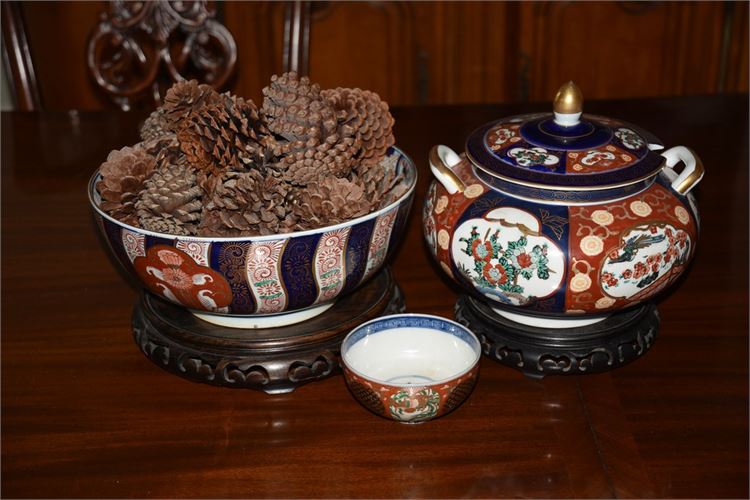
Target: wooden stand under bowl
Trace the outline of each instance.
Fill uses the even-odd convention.
[[[253,329],[241,329],[217,326],[197,318],[185,308],[174,305],[147,292],[142,293],[134,309],[132,323],[134,340],[143,353],[158,366],[170,372],[193,381],[220,386],[261,390],[271,394],[291,392],[301,385],[328,377],[339,370],[339,353],[341,341],[357,325],[382,315],[404,312],[405,307],[403,297],[387,266],[359,289],[339,299],[330,309],[318,316],[301,323],[277,328]]]

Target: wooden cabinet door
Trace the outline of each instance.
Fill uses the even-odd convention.
[[[521,4],[520,31],[521,78],[526,84],[523,92],[529,100],[549,100],[561,83],[571,79],[578,83],[587,98],[610,98],[714,93],[719,90],[724,25],[727,12],[725,4],[717,2],[532,2]],[[744,7],[744,26],[748,25],[746,3]]]
[[[309,35],[309,75],[323,87],[360,87],[376,91],[392,105],[550,101],[559,85],[572,78],[578,83],[587,99],[741,92],[748,91],[748,2],[448,2],[372,1],[368,2],[312,2]],[[107,2],[24,2],[23,9],[45,109],[92,109],[113,108],[112,103],[98,93],[85,64],[86,42]],[[216,2],[217,17],[233,34],[238,50],[237,72],[226,88],[260,103],[261,91],[274,73],[281,73],[284,47],[284,2]]]

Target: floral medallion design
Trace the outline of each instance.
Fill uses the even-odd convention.
[[[440,404],[440,394],[434,391],[430,388],[423,388],[419,389],[405,389],[395,393],[390,397],[389,411],[394,419],[404,422],[416,422],[432,418],[437,414]]]
[[[599,163],[604,163],[602,164],[611,163],[616,157],[612,152],[606,151],[595,151],[590,151],[580,160],[583,165],[590,166]]]
[[[481,183],[476,183],[466,187],[463,194],[466,198],[471,199],[479,197],[483,194],[485,190]]]
[[[461,274],[486,296],[501,303],[517,305],[525,305],[537,299],[549,296],[559,288],[564,274],[564,254],[554,242],[540,232],[540,222],[530,213],[514,207],[502,207],[491,210],[481,219],[471,219],[463,223],[457,230],[452,249],[452,255]]]
[[[133,262],[136,273],[150,291],[188,308],[213,312],[226,312],[232,300],[231,289],[226,279],[219,273],[207,267],[198,265],[188,254],[174,247],[163,245],[156,245],[148,249],[144,256],[138,257]]]
[[[663,222],[638,226],[622,234],[623,244],[610,252],[603,264],[600,276],[601,285],[606,294],[613,297],[632,297],[647,289],[664,276],[668,276],[673,267],[685,265],[692,241],[686,232]]]
[[[603,240],[599,237],[594,235],[588,235],[580,240],[579,246],[584,254],[588,256],[595,256],[600,254],[603,252],[604,246]]]
[[[446,229],[440,229],[437,236],[437,241],[440,248],[444,250],[448,249],[450,242],[450,235]]]
[[[653,210],[649,204],[641,200],[636,200],[631,202],[629,206],[630,210],[636,215],[640,217],[647,217],[651,214]]]
[[[287,242],[286,240],[276,240],[267,242],[253,243],[248,248],[246,260],[246,274],[248,284],[257,304],[256,312],[266,314],[284,311],[287,303],[287,294],[282,282],[279,272],[279,265],[280,257]]]
[[[613,223],[615,219],[613,215],[606,210],[598,209],[592,212],[591,216],[591,220],[598,224],[602,226],[607,226]]]
[[[573,174],[586,174],[594,172],[603,172],[617,169],[629,166],[638,161],[638,157],[631,152],[626,151],[610,144],[600,148],[579,151],[571,151],[567,153],[566,172]]]
[[[489,131],[486,138],[486,142],[489,148],[494,151],[497,151],[504,148],[513,143],[517,142],[521,139],[518,134],[519,125],[503,124]]]
[[[370,379],[360,377],[344,365],[343,370],[347,384],[357,399],[368,409],[381,416],[401,422],[410,423],[422,422],[444,414],[453,410],[467,397],[476,382],[479,365],[477,364],[473,369],[460,377],[441,384],[400,386],[380,383]]]
[[[588,290],[592,286],[592,281],[588,274],[582,273],[577,273],[570,281],[569,287],[571,291],[578,293]]]
[[[315,304],[330,300],[339,294],[344,285],[346,275],[344,254],[351,227],[338,230],[327,232],[322,235],[318,244],[314,262],[316,280],[319,286],[319,293]]]
[[[689,213],[685,208],[681,206],[677,206],[674,211],[675,215],[681,224],[686,225],[689,223],[690,219]]]
[[[610,144],[604,147],[589,150],[579,151],[572,151],[567,153],[566,172],[576,174],[584,174],[588,173],[609,171],[626,167],[636,162],[638,158],[634,153],[628,152]]]
[[[632,150],[636,150],[642,148],[647,143],[637,133],[630,129],[621,127],[616,130],[614,134],[622,143],[625,147]]]
[[[523,167],[540,166],[550,167],[559,163],[559,158],[544,148],[540,147],[534,147],[532,148],[513,148],[508,151],[508,156],[514,159],[518,165]]]

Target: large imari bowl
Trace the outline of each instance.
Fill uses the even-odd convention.
[[[423,422],[449,413],[466,400],[476,383],[482,349],[478,338],[462,325],[440,317],[420,314],[398,314],[375,319],[361,325],[352,331],[342,342],[341,357],[346,382],[355,398],[364,406],[379,416],[405,423]]]
[[[684,272],[695,251],[698,235],[698,212],[690,190],[702,179],[704,168],[696,154],[681,145],[667,150],[657,138],[636,126],[613,119],[582,114],[580,92],[573,84],[563,87],[555,100],[555,113],[513,116],[484,125],[467,137],[465,154],[460,156],[445,146],[434,146],[429,160],[436,179],[429,188],[423,213],[425,239],[441,268],[467,291],[508,319],[534,327],[574,328],[601,321],[609,314],[647,301],[672,284]],[[683,162],[681,173],[672,168]]]
[[[100,207],[100,197],[94,187],[100,176],[96,173],[88,185],[89,195],[98,225],[113,254],[126,270],[153,294],[190,309],[199,318],[219,325],[242,328],[261,328],[282,326],[300,322],[325,312],[337,298],[356,289],[378,272],[400,241],[413,198],[417,174],[413,162],[399,149],[391,148],[387,154],[399,157],[396,162],[385,162],[402,173],[409,187],[403,196],[389,205],[367,215],[341,224],[317,229],[269,236],[224,238],[202,237],[185,237],[153,232],[125,224],[107,215]]]

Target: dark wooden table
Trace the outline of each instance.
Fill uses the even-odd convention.
[[[111,149],[135,142],[137,125],[144,115],[107,113],[2,114],[2,496],[11,497],[748,497],[748,97],[731,96],[599,102],[587,103],[587,110],[642,124],[670,145],[687,144],[702,155],[708,172],[698,191],[703,229],[695,263],[681,286],[661,301],[662,329],[655,346],[643,359],[609,374],[533,380],[483,358],[479,384],[468,402],[448,417],[414,427],[374,417],[351,398],[340,375],[280,396],[194,384],[158,369],[138,351],[131,338],[130,316],[137,292],[125,283],[96,238],[85,192],[86,180]],[[397,141],[419,166],[421,178],[405,240],[392,265],[411,311],[451,316],[457,292],[439,273],[422,242],[420,211],[429,176],[426,159],[430,145],[441,142],[461,150],[463,137],[479,124],[511,113],[547,109],[547,104],[408,108],[395,110]]]

